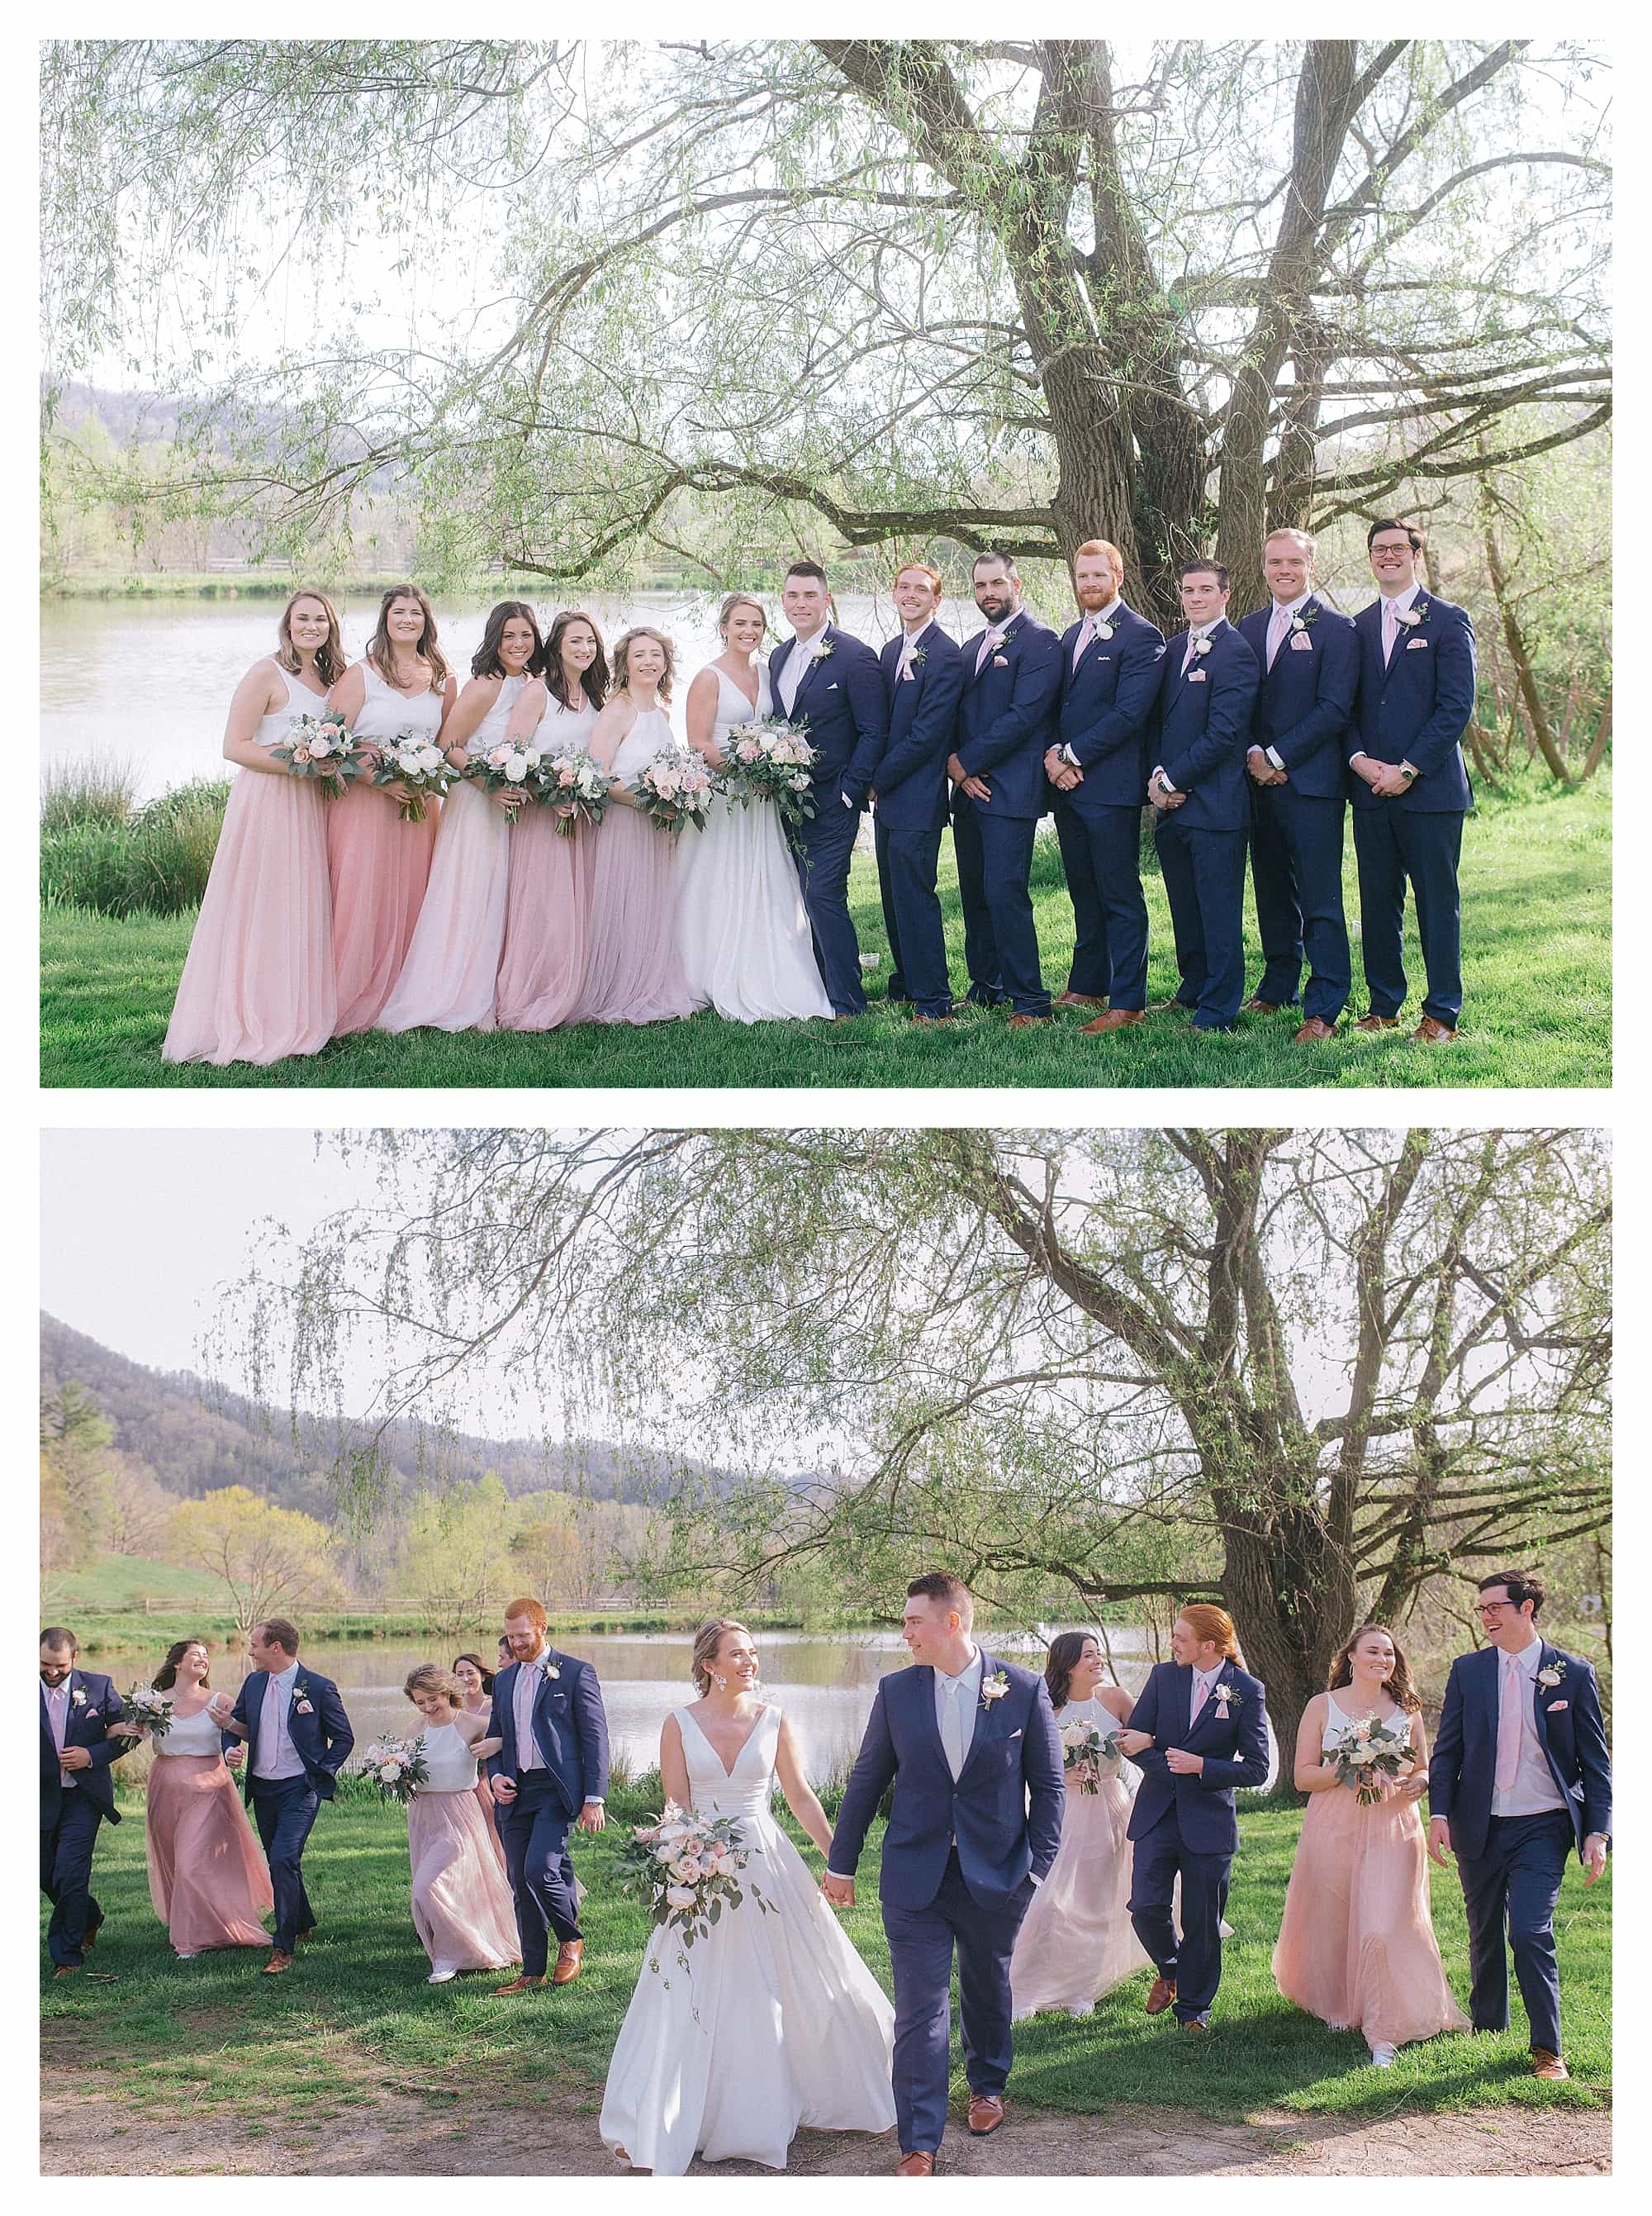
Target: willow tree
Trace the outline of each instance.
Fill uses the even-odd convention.
[[[53,42],[45,50],[47,294],[53,379],[120,352],[166,392],[200,397],[182,430],[195,470],[118,486],[136,508],[198,499],[304,541],[336,525],[364,488],[394,477],[418,487],[430,558],[497,560],[558,580],[586,576],[642,538],[721,576],[755,547],[955,545],[1060,559],[1096,532],[1117,540],[1144,606],[1170,613],[1175,561],[1213,545],[1256,600],[1264,527],[1428,506],[1443,485],[1588,433],[1610,415],[1604,64],[1572,42],[1005,40],[577,45],[338,41]],[[393,241],[407,335],[388,347],[364,336],[341,245],[375,225]],[[313,267],[303,341],[263,374],[231,368],[249,305]]]
[[[485,1401],[501,1422],[550,1394],[550,1420],[675,1454],[685,1474],[656,1501],[677,1575],[756,1588],[784,1567],[826,1569],[847,1601],[896,1613],[913,1568],[943,1560],[1003,1608],[1085,1614],[1133,1600],[1214,1597],[1231,1608],[1285,1736],[1362,1610],[1402,1622],[1430,1579],[1465,1576],[1606,1527],[1609,1373],[1609,1203],[1604,1140],[1576,1130],[1350,1132],[1176,1130],[1071,1134],[763,1131],[384,1136],[384,1189],[372,1208],[336,1217],[297,1253],[277,1245],[225,1317],[224,1357],[252,1354],[267,1390],[310,1402],[375,1334],[381,1399],[355,1440],[354,1470],[370,1462],[373,1427],[416,1412],[434,1426]]]

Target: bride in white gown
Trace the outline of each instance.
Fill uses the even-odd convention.
[[[742,807],[716,795],[703,829],[684,831],[679,844],[679,940],[688,982],[698,1006],[711,1005],[724,1019],[745,1022],[787,1018],[830,1017],[833,1013],[817,966],[795,860],[776,803],[765,801]],[[726,651],[697,674],[687,695],[685,722],[690,741],[714,771],[722,766],[722,743],[734,725],[774,713],[765,666],[756,658],[767,624],[761,606],[748,596],[731,593],[719,612],[719,630]]]
[[[801,1772],[790,1730],[777,1706],[756,1701],[757,1658],[746,1627],[722,1619],[706,1626],[695,1642],[694,1669],[702,1699],[672,1712],[662,1730],[661,1770],[666,1795],[699,1813],[738,1817],[747,1856],[741,1903],[687,1949],[687,1973],[678,1966],[679,1936],[655,1929],[611,2061],[599,2126],[605,2142],[622,2160],[657,2175],[684,2175],[697,2153],[707,2161],[743,2160],[783,2170],[789,2143],[799,2127],[884,2133],[896,2121],[890,2079],[894,2011],[830,1910],[803,1861],[770,1811],[777,1777],[794,1813],[825,1856],[832,1829]]]

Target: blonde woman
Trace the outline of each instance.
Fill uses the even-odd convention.
[[[476,1800],[478,1760],[497,1752],[501,1741],[488,1736],[485,1720],[465,1708],[461,1684],[451,1672],[427,1663],[408,1673],[403,1690],[425,1721],[420,1734],[428,1772],[408,1806],[413,1921],[433,1966],[427,1983],[445,1984],[462,1970],[499,1970],[518,1961],[519,1948],[513,1899]]]

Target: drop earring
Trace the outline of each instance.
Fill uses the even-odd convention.
[[[715,1674],[715,1684],[720,1691],[727,1689],[728,1680],[725,1675]]]

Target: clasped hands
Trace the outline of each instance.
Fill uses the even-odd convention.
[[[1407,791],[1411,781],[1403,773],[1403,766],[1381,763],[1363,754],[1357,754],[1351,761],[1350,766],[1377,796],[1387,797],[1397,797]]]
[[[855,1882],[853,1879],[836,1876],[828,1872],[821,1879],[820,1889],[826,1900],[834,1907],[851,1907],[856,1904]]]
[[[957,754],[949,756],[947,766],[949,778],[955,787],[968,797],[985,803],[991,800],[991,785],[985,778],[971,774],[964,770]]]
[[[1187,792],[1173,790],[1164,781],[1162,771],[1156,770],[1150,780],[1148,790],[1148,801],[1157,812],[1166,812],[1183,805],[1188,797]]]
[[[1044,760],[1047,779],[1057,791],[1070,791],[1084,781],[1084,771],[1079,767],[1063,760],[1059,746],[1053,746],[1047,750]]]
[[[1247,752],[1247,768],[1251,778],[1257,785],[1267,788],[1288,783],[1288,774],[1283,768],[1276,767],[1270,760],[1264,748],[1254,745]]]

